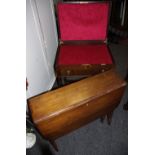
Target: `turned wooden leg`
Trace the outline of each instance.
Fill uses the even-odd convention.
[[[58,87],[61,87],[62,85],[62,81],[61,77],[57,77],[56,81],[57,79],[57,83]]]
[[[61,78],[62,84],[63,87],[65,84],[66,77],[63,77]]]
[[[101,122],[103,123],[105,118],[105,116],[101,116],[103,117],[100,117]]]
[[[58,152],[58,147],[55,141],[53,140],[49,140],[49,141],[56,151]]]
[[[112,111],[108,113],[107,116],[107,122],[109,126],[111,124],[113,111]]]

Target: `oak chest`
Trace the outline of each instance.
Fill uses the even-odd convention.
[[[29,106],[34,124],[36,125],[42,135],[49,140],[53,141],[58,138],[96,119],[110,114],[116,108],[120,101],[123,94],[126,83],[113,69],[104,73],[101,73],[96,75],[74,83],[60,88],[29,99]]]

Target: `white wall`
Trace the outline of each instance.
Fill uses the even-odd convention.
[[[51,89],[55,81],[54,67],[54,63],[56,52],[56,51],[58,44],[56,26],[54,13],[53,2],[52,0],[27,0],[26,3],[26,12],[26,24],[27,22],[26,29],[26,61],[26,71],[27,79],[29,84],[27,92],[27,98],[37,95],[50,89]]]
[[[53,74],[53,71],[52,71],[54,63],[55,57],[55,52],[57,48],[58,47],[54,45],[57,45],[57,36],[56,29],[55,24],[56,26],[55,19],[53,4],[53,1],[51,0],[36,0],[36,4],[40,21],[42,29],[43,35],[42,35],[44,39],[46,53],[46,57],[48,62],[48,65],[50,69],[50,74]]]

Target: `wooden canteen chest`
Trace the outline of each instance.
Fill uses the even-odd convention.
[[[73,77],[77,76],[82,77],[88,77],[112,69],[115,65],[109,48],[107,44],[108,24],[109,26],[110,17],[111,3],[110,1],[96,2],[82,2],[79,1],[75,2],[58,2],[56,6],[58,30],[59,38],[59,44],[55,61],[55,73],[57,76],[57,80],[60,85],[62,85],[64,80],[70,78],[68,77]]]
[[[37,128],[44,137],[50,141],[56,150],[58,149],[54,140],[70,132],[75,130],[92,121],[98,118],[102,118],[106,115],[109,123],[110,123],[111,117],[114,110],[119,104],[125,88],[126,82],[116,73],[114,69],[113,69],[103,73],[101,73],[74,83],[60,88],[29,99],[29,107],[31,114],[32,119]]]

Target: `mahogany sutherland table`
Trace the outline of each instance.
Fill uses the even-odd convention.
[[[31,116],[34,123],[42,135],[51,142],[55,149],[58,150],[57,146],[54,140],[76,129],[81,127],[86,124],[100,117],[101,118],[107,116],[108,121],[109,125],[112,115],[112,113],[119,103],[123,94],[126,84],[124,80],[116,73],[114,69],[112,70],[102,73],[96,75],[74,83],[60,88],[29,99],[29,108],[31,112]]]

